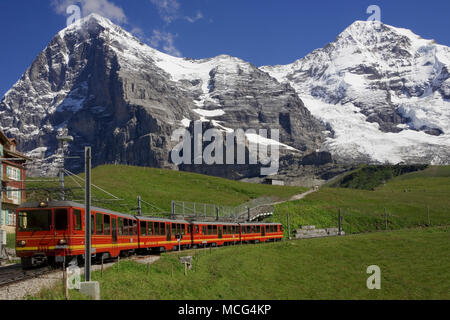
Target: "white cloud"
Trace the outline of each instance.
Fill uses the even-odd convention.
[[[191,23],[193,23],[197,21],[198,20],[202,19],[204,17],[202,13],[199,11],[198,11],[196,16],[192,18],[190,17],[185,17],[185,19]]]
[[[152,4],[156,6],[157,9],[160,16],[165,22],[170,23],[175,20],[179,18],[179,12],[180,4],[176,1],[178,0],[151,0]]]
[[[162,20],[169,24],[175,20],[180,19],[184,19],[191,23],[193,23],[203,18],[203,14],[199,11],[198,11],[196,16],[194,17],[183,16],[180,11],[180,3],[176,0],[151,0],[151,2],[157,9],[160,16]]]
[[[127,23],[127,18],[122,8],[119,7],[113,3],[108,0],[52,0],[52,5],[57,13],[60,14],[66,15],[66,11],[68,6],[73,5],[78,5],[81,7],[82,15],[86,16],[92,13],[96,13],[109,19],[117,23]]]
[[[153,34],[151,38],[149,40],[150,45],[153,47],[158,48],[162,48],[163,51],[173,56],[180,57],[182,56],[181,52],[176,48],[174,44],[174,40],[176,36],[169,32],[163,32],[159,30],[153,30]]]

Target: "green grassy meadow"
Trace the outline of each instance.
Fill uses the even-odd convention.
[[[338,227],[338,210],[340,209],[343,216],[343,230],[349,233],[357,233],[374,231],[386,229],[386,221],[384,213],[385,208],[388,215],[388,230],[425,226],[430,222],[431,226],[444,225],[450,225],[450,166],[444,167],[430,167],[426,170],[410,173],[391,179],[373,191],[357,189],[325,187],[301,200],[280,204],[275,207],[275,215],[268,220],[284,223],[282,224],[287,225],[287,214],[290,214],[291,229],[295,229],[305,225],[316,225],[316,227]],[[428,220],[428,207],[430,214],[430,220]]]
[[[194,255],[193,269],[185,277],[183,265],[179,263],[177,254],[164,254],[159,261],[151,265],[147,274],[147,266],[131,261],[121,261],[119,271],[115,265],[104,272],[102,278],[100,272],[93,272],[93,280],[100,282],[101,298],[107,300],[156,300],[160,299],[181,300],[272,299],[276,300],[319,299],[450,299],[450,255],[450,231],[448,227],[429,228],[394,231],[341,237],[288,241],[268,244],[236,246],[209,250],[191,250],[180,255]],[[366,282],[369,275],[366,271],[369,265],[378,265],[381,269],[381,290],[367,290]],[[38,295],[29,299],[64,299],[62,285],[44,290]],[[87,299],[73,289],[70,293],[72,299]]]
[[[105,165],[94,168],[92,172],[92,183],[120,198],[124,201],[92,201],[95,205],[126,213],[133,213],[129,210],[137,206],[137,196],[140,195],[144,201],[148,202],[166,212],[170,212],[172,200],[206,203],[228,206],[237,206],[253,199],[264,197],[269,197],[276,201],[288,199],[294,195],[304,192],[307,188],[297,187],[277,186],[247,183],[192,173],[152,168],[117,165]],[[27,188],[45,187],[50,188],[55,188],[59,186],[58,182],[33,182],[32,178],[27,181]],[[93,187],[92,191],[94,199],[110,199],[110,196]],[[66,187],[73,188],[80,188],[71,177],[65,177]],[[84,199],[84,191],[80,189],[74,189],[74,196],[80,200]],[[143,212],[153,213],[156,208],[149,207],[144,203]],[[41,197],[45,194],[31,194],[29,195],[30,199]],[[78,182],[84,187],[83,180]],[[84,179],[84,174],[79,175]]]

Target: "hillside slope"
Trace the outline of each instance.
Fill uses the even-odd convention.
[[[429,207],[431,225],[450,225],[450,166],[432,166],[425,170],[407,174],[394,178],[383,185],[378,187],[373,191],[342,188],[323,188],[299,201],[284,203],[276,206],[274,216],[271,220],[286,224],[287,213],[290,212],[291,228],[295,229],[303,225],[315,225],[319,227],[337,227],[338,210],[340,209],[343,216],[343,228],[347,233],[383,230],[387,227],[384,212],[385,207],[388,215],[388,229],[395,229],[407,227],[424,226],[428,224],[428,209]]]
[[[271,197],[275,200],[283,200],[305,191],[305,188],[280,186],[246,183],[198,174],[160,169],[117,165],[104,165],[92,170],[92,183],[102,188],[123,200],[124,201],[94,201],[95,205],[123,212],[131,212],[130,208],[136,208],[137,196],[140,195],[144,201],[148,202],[166,212],[170,212],[172,200],[188,201],[230,206],[236,206],[256,198],[265,197]],[[58,188],[58,181],[33,183],[31,178],[27,183],[27,188],[41,187],[48,188]],[[112,197],[92,187],[93,197],[97,199],[111,199]],[[73,189],[73,195],[68,195],[75,199],[84,199],[83,189]],[[66,188],[79,188],[71,178],[66,177]],[[45,197],[45,193],[41,192],[29,193],[29,199]],[[143,204],[143,213],[153,213],[156,209]],[[56,198],[59,194],[55,191],[52,195]],[[81,186],[85,186],[80,179]]]

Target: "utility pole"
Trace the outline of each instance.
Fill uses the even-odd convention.
[[[138,196],[137,200],[138,202],[138,209],[137,207],[138,216],[141,216],[142,214],[141,200],[141,196]]]
[[[290,214],[288,211],[287,216],[288,232],[288,239],[291,240],[291,236],[290,223]]]
[[[90,215],[91,207],[91,147],[86,147],[85,150],[85,281],[90,283],[91,279],[91,219]]]
[[[387,213],[386,208],[384,208],[385,222],[385,227],[387,231],[388,228],[388,217]]]
[[[339,207],[338,214],[338,235],[341,235],[341,227],[342,229],[341,224],[341,210]]]
[[[60,194],[60,200],[63,201],[65,200],[64,185],[64,144],[67,142],[71,142],[75,139],[73,137],[68,135],[68,131],[66,127],[61,134],[56,137],[58,141],[59,145],[58,150],[58,154],[60,154],[61,158],[61,165],[59,171]]]

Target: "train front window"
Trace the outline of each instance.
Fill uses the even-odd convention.
[[[29,211],[23,211],[19,212],[19,231],[50,231],[51,226],[52,222],[52,217],[51,210],[31,210]]]
[[[67,230],[68,228],[68,218],[67,209],[56,209],[55,212],[55,218],[54,216],[55,222],[55,230]]]

